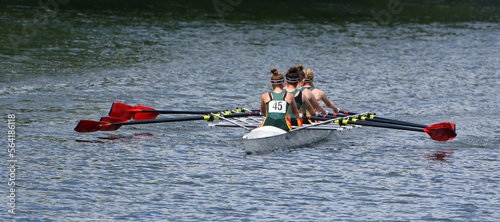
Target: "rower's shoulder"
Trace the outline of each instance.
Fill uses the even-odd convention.
[[[294,95],[291,93],[286,93],[286,98],[284,98],[288,101],[289,99],[290,101],[293,100],[294,102],[295,98]]]
[[[312,91],[313,93],[318,94],[325,94],[325,92],[324,91],[317,88],[314,88]]]
[[[303,92],[304,93],[308,93],[306,94],[312,93],[311,90],[307,89],[309,88],[303,87],[299,90]]]
[[[262,101],[263,100],[267,100],[270,99],[269,94],[269,92],[265,92],[267,93],[263,93],[261,96]]]

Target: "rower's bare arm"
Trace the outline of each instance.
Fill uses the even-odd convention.
[[[337,107],[336,107],[333,102],[332,102],[328,99],[326,95],[323,91],[319,91],[320,96],[321,100],[325,103],[326,106],[330,108],[335,112],[337,112],[337,111],[341,109]]]
[[[263,94],[261,97],[261,102],[260,111],[263,116],[267,116],[267,112],[266,103],[265,101],[269,100],[268,96],[267,94]]]
[[[305,107],[308,112],[313,116],[317,115],[316,110],[315,112],[314,108],[309,101],[306,95],[303,92],[302,96],[302,100]]]
[[[316,100],[315,96],[314,98],[314,94],[310,99],[309,101],[310,101],[312,106],[316,107],[316,108],[320,113],[324,114],[328,113],[328,112],[318,100]]]
[[[309,90],[307,89],[303,91],[308,93],[307,94],[310,104],[320,112],[320,113],[325,114],[328,112],[319,102],[316,98],[314,94]]]

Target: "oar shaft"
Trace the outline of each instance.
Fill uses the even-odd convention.
[[[120,103],[113,103],[113,104],[109,112],[108,116],[118,118],[125,119],[129,120],[133,118],[137,120],[141,120],[154,119],[156,118],[158,114],[194,114],[207,115],[213,113],[223,113],[225,114],[232,111],[225,110],[227,111],[221,110],[186,110],[156,110],[152,108],[144,106],[139,105],[134,107],[126,104]],[[236,108],[237,112],[242,112],[242,109]]]
[[[146,113],[150,113],[169,114],[205,114],[216,113],[221,112],[221,110],[217,110],[209,111],[211,110],[201,111],[195,111],[177,110],[142,110],[139,112]]]
[[[397,120],[395,120],[379,117],[374,117],[372,120],[379,122],[392,123],[392,124],[403,125],[411,126],[415,127],[424,128],[428,126],[426,125],[425,125],[409,122]],[[368,121],[368,118],[367,119]]]
[[[191,120],[204,120],[204,116],[197,116],[193,117],[175,118],[162,119],[142,120],[133,121],[125,122],[110,123],[110,126],[125,125],[145,124],[153,123],[170,122],[193,121]]]
[[[415,128],[404,126],[398,125],[394,125],[382,123],[369,122],[357,121],[347,121],[348,124],[360,125],[376,127],[394,129],[405,130],[409,131],[424,132],[424,130],[420,128]]]
[[[384,123],[370,122],[366,122],[362,120],[353,121],[347,120],[348,121],[339,120],[339,124],[343,125],[346,124],[350,124],[367,126],[384,128],[395,129],[412,131],[421,132],[425,132],[423,131],[425,130],[416,128],[398,125],[388,124]],[[312,120],[316,120],[323,121],[327,120],[330,118],[313,117],[309,118]]]
[[[374,117],[366,116],[366,117],[364,120],[368,121],[377,122],[383,123],[400,125],[405,126],[410,126],[414,127],[423,128],[428,127],[425,125],[414,123],[403,121],[395,120],[379,117]],[[334,118],[336,116],[341,117],[345,117],[349,115],[338,113],[332,114]],[[357,114],[352,114],[355,115],[359,115]]]
[[[380,117],[374,116],[373,118],[369,117],[366,118],[366,120],[377,122],[392,124],[407,126],[417,127],[422,128],[429,127],[426,125],[409,122],[391,119]],[[358,115],[358,113],[351,112],[347,111],[338,111],[340,112],[336,114],[339,116],[346,115]]]
[[[176,118],[154,119],[146,120],[141,120],[125,122],[110,123],[110,126],[124,125],[145,124],[153,123],[172,122],[190,121],[197,120],[207,120],[209,121],[218,119],[218,115],[213,115],[209,114],[211,115],[197,116],[188,117]],[[235,114],[223,115],[225,119],[226,118],[241,117],[250,116],[259,116],[262,114],[258,113],[237,113]]]

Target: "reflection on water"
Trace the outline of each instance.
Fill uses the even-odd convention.
[[[111,135],[104,137],[97,137],[97,139],[89,140],[81,140],[79,139],[75,140],[76,142],[91,143],[105,143],[110,144],[114,143],[131,142],[135,142],[139,141],[144,137],[155,136],[151,133],[135,133],[131,135]]]
[[[453,153],[453,149],[450,148],[446,150],[438,150],[434,151],[431,153],[426,154],[427,158],[430,160],[443,160],[447,157],[451,156]]]

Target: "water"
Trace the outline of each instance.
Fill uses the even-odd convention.
[[[249,220],[316,221],[500,221],[499,174],[499,73],[500,55],[498,18],[487,13],[499,9],[495,4],[460,20],[444,13],[443,17],[413,16],[410,4],[398,15],[392,15],[390,25],[382,25],[369,13],[346,18],[320,15],[294,19],[285,17],[283,12],[270,16],[248,13],[245,1],[220,16],[208,8],[200,11],[193,5],[184,6],[182,13],[161,8],[129,10],[107,8],[103,5],[81,6],[81,2],[75,1],[62,6],[46,22],[40,21],[36,27],[26,26],[40,7],[11,5],[1,9],[0,24],[2,30],[10,30],[0,36],[1,75],[0,86],[4,136],[2,197],[9,196],[9,161],[16,160],[15,215],[9,213],[8,198],[4,198],[0,214],[3,220],[29,221],[65,220],[192,221]],[[159,109],[226,109],[238,107],[259,108],[259,95],[268,90],[269,70],[274,67],[283,72],[298,63],[314,70],[317,86],[325,91],[339,107],[359,112],[370,111],[385,117],[426,124],[453,122],[457,124],[457,139],[445,142],[434,141],[422,133],[364,127],[360,129],[340,133],[329,139],[306,147],[260,155],[246,155],[241,146],[245,129],[211,128],[202,121],[124,126],[117,131],[82,134],[72,131],[80,119],[96,120],[106,115],[113,102],[150,106]],[[9,159],[7,150],[8,114],[15,114],[17,155]],[[436,151],[451,149],[454,153],[441,160],[430,158]],[[441,10],[458,11],[454,6],[440,5]],[[352,15],[350,5],[344,12]],[[312,4],[311,11],[322,7]]]

